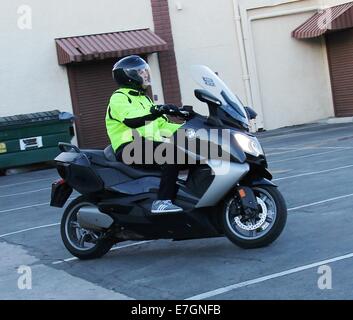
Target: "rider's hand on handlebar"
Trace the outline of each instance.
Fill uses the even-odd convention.
[[[164,105],[156,105],[151,108],[151,113],[154,114],[160,115],[160,116],[165,114],[168,115],[178,115],[180,109],[176,106],[171,104],[166,104]]]
[[[171,104],[168,104],[164,105],[157,105],[152,107],[151,109],[151,113],[159,116],[166,115],[177,117],[183,119],[184,121],[187,120],[191,119],[195,114],[193,110],[192,106],[184,106],[181,108]]]
[[[193,118],[195,116],[195,112],[193,111],[193,107],[189,105],[185,105],[180,109],[179,110],[181,114],[182,112],[182,117],[187,120]]]

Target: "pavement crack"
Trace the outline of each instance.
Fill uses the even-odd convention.
[[[31,245],[30,246],[27,242],[26,244],[8,240],[9,239],[1,239],[1,241],[11,245],[19,246],[21,247],[28,252],[28,254],[38,259],[38,262],[37,262],[32,265],[47,264],[52,264],[50,263],[56,260],[56,259],[52,257],[39,248]]]

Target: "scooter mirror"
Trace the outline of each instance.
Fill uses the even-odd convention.
[[[250,107],[245,107],[245,109],[247,113],[249,119],[251,120],[256,119],[257,115],[257,113]]]
[[[216,97],[213,94],[206,90],[201,89],[197,89],[194,91],[197,99],[198,99],[202,102],[204,102],[208,104],[214,104],[220,106],[222,105],[222,102]]]

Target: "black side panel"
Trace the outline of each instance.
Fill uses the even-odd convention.
[[[103,181],[106,188],[109,188],[118,184],[124,183],[131,180],[132,179],[120,171],[112,168],[106,168],[102,167],[94,166],[94,169],[101,178]]]
[[[212,222],[209,216],[211,214],[216,214],[215,209],[208,212],[206,208],[199,210],[187,210],[182,213],[155,216],[150,214],[151,204],[156,195],[151,193],[132,196],[126,196],[103,201],[98,204],[101,211],[106,213],[115,219],[116,224],[124,228],[125,231],[130,231],[141,236],[145,239],[174,239],[178,240],[185,239],[194,239],[198,238],[219,236],[219,232]],[[187,205],[184,201],[183,206]]]
[[[68,175],[65,180],[70,186],[82,194],[88,194],[101,191],[104,189],[104,184],[102,180],[94,171],[91,167],[88,167],[77,165],[72,164],[65,168],[68,170]]]
[[[202,196],[207,190],[213,181],[214,179],[214,175],[212,174],[212,170],[209,166],[205,165],[201,166],[196,166],[192,168],[187,180],[186,184],[186,188],[193,194],[198,197],[201,198]]]
[[[121,193],[133,195],[145,193],[150,192],[151,189],[155,189],[158,190],[160,182],[160,178],[154,177],[146,177],[135,180],[127,180],[122,183],[117,184],[118,182],[117,180],[115,184],[116,185],[110,186],[110,190]]]
[[[102,191],[104,188],[104,184],[102,180],[96,173],[92,168],[89,160],[85,154],[81,153],[63,152],[55,159],[58,172],[68,185],[82,194],[87,194]]]
[[[253,163],[250,163],[250,170],[246,176],[240,181],[240,185],[247,185],[251,186],[252,185],[257,181],[258,181],[262,182],[267,181],[271,184],[273,183],[269,181],[272,180],[272,176],[270,172],[262,165],[257,165]],[[265,184],[269,184],[267,183],[262,183]]]

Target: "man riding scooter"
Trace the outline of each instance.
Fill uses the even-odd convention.
[[[106,128],[118,161],[124,162],[124,152],[125,148],[134,143],[134,133],[137,133],[146,142],[148,142],[154,152],[163,141],[164,136],[170,137],[183,125],[170,122],[165,115],[176,113],[179,107],[172,105],[162,105],[156,106],[147,94],[147,89],[151,84],[150,67],[140,56],[132,55],[122,59],[115,64],[112,71],[114,80],[117,82],[119,89],[114,92],[110,100],[106,115]],[[176,193],[176,183],[181,166],[174,164],[166,163],[162,165],[156,163],[153,156],[153,164],[146,164],[144,160],[142,164],[145,167],[149,165],[156,166],[160,166],[162,173],[157,200],[153,202],[151,212],[157,214],[183,211],[184,210],[172,202]],[[146,143],[142,143],[143,150],[138,150],[144,158],[146,151],[144,147]]]
[[[109,251],[114,244],[124,241],[135,241],[165,239],[179,240],[196,239],[225,236],[235,244],[243,248],[258,248],[268,245],[277,239],[284,229],[287,217],[286,203],[276,185],[271,182],[272,176],[267,169],[266,157],[261,145],[255,136],[249,132],[249,121],[246,108],[237,97],[217,75],[208,66],[196,65],[191,67],[191,76],[202,89],[194,89],[196,99],[207,104],[209,113],[205,116],[194,112],[188,107],[177,109],[168,105],[156,106],[147,97],[144,90],[150,82],[148,65],[137,57],[129,57],[115,65],[114,70],[120,89],[112,96],[107,112],[107,128],[113,144],[102,150],[86,150],[67,143],[59,143],[61,154],[54,159],[61,179],[52,183],[51,206],[62,208],[74,190],[80,194],[65,209],[61,221],[61,237],[66,248],[79,259],[92,259],[101,257]],[[187,163],[189,172],[186,180],[175,182],[181,162],[177,153],[177,162],[172,162],[160,152],[165,145],[172,145],[171,152],[164,148],[166,156],[172,153],[175,147],[187,155]],[[137,157],[128,155],[142,150],[149,165],[151,150],[158,166],[162,164],[159,160],[167,160],[162,168],[163,175],[161,184],[161,171],[130,167],[134,163],[144,163]],[[169,123],[162,115],[171,113],[173,109],[177,111],[173,114],[186,119],[183,125]],[[151,145],[130,149],[140,136]],[[169,128],[169,139],[165,139],[166,134],[164,128]],[[182,207],[183,213],[169,214],[163,212],[179,212]],[[156,214],[151,215],[151,207]]]

